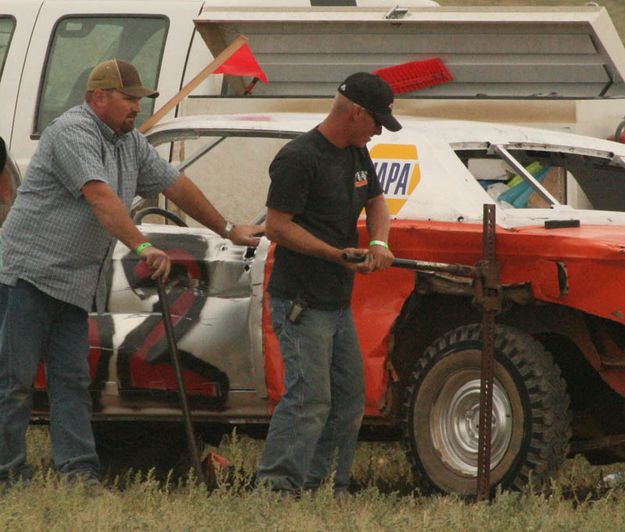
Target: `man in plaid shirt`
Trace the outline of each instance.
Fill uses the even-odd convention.
[[[29,422],[32,400],[32,385],[40,357],[45,358],[51,416],[50,421],[54,464],[61,475],[93,485],[99,485],[99,464],[90,422],[91,412],[88,363],[88,312],[94,308],[102,311],[106,294],[105,280],[115,239],[119,239],[153,269],[152,279],[167,280],[171,265],[168,255],[148,242],[132,221],[128,212],[134,196],[155,197],[161,192],[199,222],[237,244],[256,246],[261,226],[234,225],[226,220],[187,177],[161,158],[134,126],[141,97],[158,97],[158,92],[144,87],[134,66],[122,60],[110,60],[96,66],[89,77],[85,103],[69,110],[51,123],[42,136],[24,182],[3,228],[0,279],[0,485],[31,477],[33,468],[26,463],[25,433]]]

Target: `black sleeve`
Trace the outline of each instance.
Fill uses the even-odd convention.
[[[269,173],[271,180],[266,203],[267,208],[297,214],[304,212],[308,197],[312,169],[302,161],[302,154],[289,150],[280,152],[272,162],[269,169]]]
[[[367,198],[370,199],[374,197],[378,196],[383,193],[383,191],[376,172],[375,167],[373,163],[367,150],[365,150],[365,154],[367,162],[369,166],[369,175],[373,177],[368,180]]]
[[[6,146],[1,136],[0,138],[0,172],[3,170],[5,165],[7,156],[6,153]]]

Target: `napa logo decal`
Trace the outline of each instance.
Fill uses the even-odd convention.
[[[387,202],[391,216],[397,214],[420,181],[420,170],[416,145],[377,144],[369,151],[375,167],[376,172]]]

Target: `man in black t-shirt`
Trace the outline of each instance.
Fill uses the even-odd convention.
[[[393,132],[402,128],[391,112],[394,95],[388,84],[378,76],[364,72],[351,75],[340,85],[330,113],[319,126],[288,143],[277,155],[270,166],[271,185],[268,193],[266,229],[268,238],[277,243],[274,266],[268,287],[273,328],[278,338],[285,367],[285,392],[273,415],[258,474],[259,481],[282,493],[296,493],[302,488],[316,489],[329,474],[336,452],[335,492],[346,491],[364,408],[364,373],[360,349],[350,306],[354,274],[378,271],[390,266],[393,256],[388,247],[389,213],[366,144],[385,127]],[[358,249],[357,221],[364,207],[370,240],[368,249]],[[366,261],[355,264],[345,262],[343,253],[366,254]]]

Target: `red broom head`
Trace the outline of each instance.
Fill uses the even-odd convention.
[[[433,58],[428,60],[407,62],[403,64],[382,68],[372,72],[378,75],[388,82],[395,94],[405,93],[454,80],[445,66],[439,58]]]

